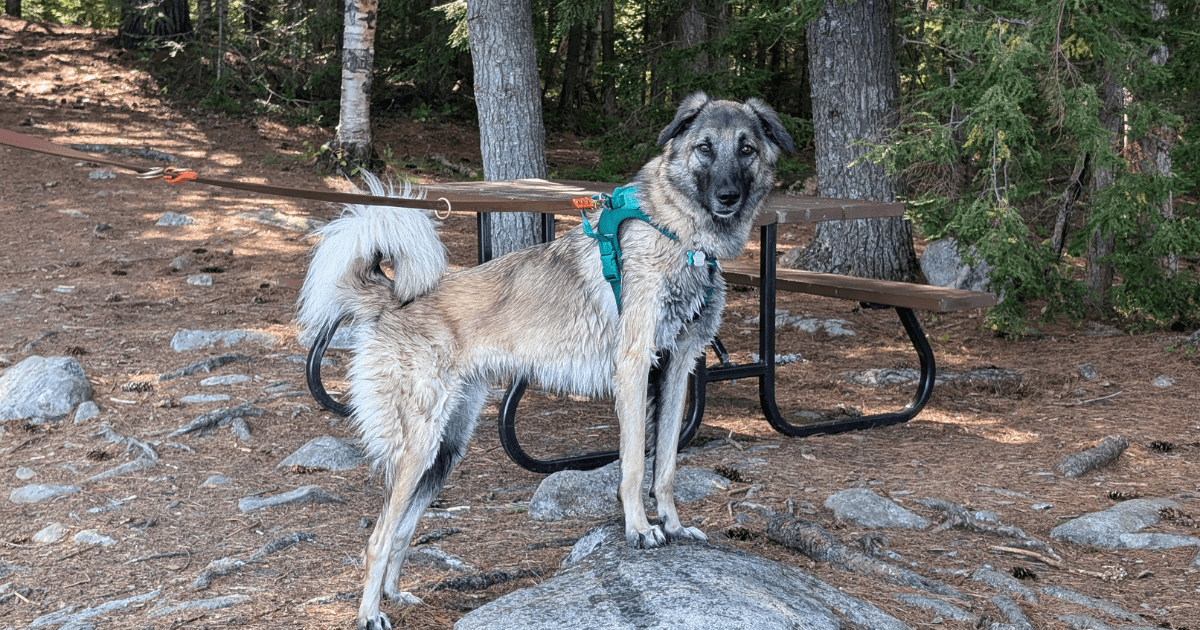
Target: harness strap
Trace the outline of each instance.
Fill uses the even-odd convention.
[[[640,220],[654,227],[665,236],[673,240],[678,240],[677,235],[653,222],[651,218],[641,210],[637,200],[637,188],[633,186],[617,187],[610,198],[599,198],[597,205],[604,209],[594,231],[587,219],[586,211],[581,211],[583,220],[582,225],[585,234],[598,242],[604,279],[611,285],[619,313],[622,309],[621,286],[622,253],[618,236],[620,225],[630,219]],[[707,265],[709,269],[710,285],[707,290],[704,302],[706,306],[713,291],[712,280],[718,269],[717,260],[708,257],[701,251],[689,251],[687,264],[697,266]]]

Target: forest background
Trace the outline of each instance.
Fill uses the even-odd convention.
[[[893,117],[856,143],[859,155],[847,168],[883,165],[919,234],[930,240],[953,235],[969,258],[990,263],[992,288],[1005,298],[989,315],[989,326],[1006,335],[1021,335],[1040,319],[1093,317],[1110,320],[1130,330],[1165,327],[1187,331],[1200,324],[1200,172],[1200,3],[1195,0],[1011,0],[983,3],[910,0],[875,3],[888,21],[899,90]],[[814,143],[813,66],[824,62],[813,46],[813,21],[847,4],[838,0],[719,1],[715,0],[532,0],[532,19],[545,127],[584,135],[602,157],[594,168],[549,173],[553,177],[621,182],[657,151],[652,141],[682,97],[698,89],[726,98],[761,97],[775,108],[802,150],[779,166],[784,186],[797,189],[812,172]],[[28,19],[118,28],[121,43],[139,53],[164,94],[228,115],[268,115],[296,123],[338,124],[344,13],[352,5],[335,0],[163,0],[6,0],[6,12]],[[403,116],[418,122],[477,125],[465,0],[443,4],[419,0],[383,1],[376,16],[371,117]],[[394,158],[390,147],[375,148],[384,164]]]

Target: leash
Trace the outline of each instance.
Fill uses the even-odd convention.
[[[159,179],[176,185],[188,182],[283,197],[306,199],[334,203],[369,205],[450,211],[454,209],[469,212],[514,212],[555,213],[570,210],[582,210],[595,207],[591,197],[550,200],[486,200],[456,201],[453,206],[450,200],[443,197],[436,200],[410,199],[376,196],[367,194],[312,190],[201,177],[194,170],[171,167],[143,168],[66,147],[38,138],[0,128],[0,144],[62,158],[91,162],[134,172],[139,179],[154,180]]]

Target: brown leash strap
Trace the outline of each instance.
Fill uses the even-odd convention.
[[[517,212],[550,213],[575,212],[582,208],[592,208],[592,200],[586,197],[569,199],[547,200],[496,199],[482,200],[476,199],[453,202],[444,198],[436,200],[406,199],[363,194],[313,190],[199,177],[194,171],[171,167],[143,168],[85,153],[41,139],[0,128],[0,144],[59,157],[97,163],[135,172],[141,179],[162,179],[170,183],[190,182],[275,196],[306,199],[334,203],[401,207],[431,210],[456,210],[470,212]]]

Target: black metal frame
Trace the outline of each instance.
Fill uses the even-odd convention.
[[[765,419],[778,432],[793,437],[832,434],[899,424],[914,418],[929,401],[935,383],[936,369],[933,353],[912,309],[878,304],[862,304],[869,309],[894,308],[919,358],[920,366],[917,390],[912,400],[899,411],[795,426],[783,418],[775,401],[775,324],[777,279],[776,224],[768,224],[761,227],[759,333],[759,361],[741,365],[730,363],[723,344],[715,337],[711,345],[720,362],[709,369],[704,357],[700,358],[689,380],[688,407],[681,429],[680,448],[687,445],[697,433],[704,411],[706,384],[716,381],[755,378],[759,380],[759,399]],[[584,455],[542,460],[532,457],[521,448],[516,432],[516,409],[528,383],[523,379],[511,384],[499,406],[498,428],[501,442],[507,455],[521,467],[536,473],[550,473],[568,469],[585,470],[600,467],[618,459],[618,451],[604,451]],[[323,408],[343,416],[349,415],[349,408],[328,395],[321,382],[320,371],[322,358],[340,322],[320,332],[314,341],[306,361],[306,380],[311,393]],[[490,228],[486,213],[479,215],[480,261],[485,262],[491,257]],[[553,215],[545,214],[543,225],[546,234],[553,238]]]
[[[775,336],[777,259],[776,244],[776,223],[761,227],[760,253],[759,362],[741,365],[730,365],[719,340],[714,340],[714,349],[723,363],[708,370],[702,363],[697,369],[697,381],[705,384],[716,381],[752,378],[759,379],[759,400],[765,418],[776,431],[792,437],[801,437],[822,434],[832,434],[891,425],[906,422],[916,416],[930,399],[935,381],[936,369],[932,350],[912,309],[887,305],[863,304],[867,308],[894,308],[913,345],[920,362],[917,390],[912,400],[899,411],[802,425],[793,425],[784,419],[777,406],[775,392]],[[699,422],[698,418],[689,418],[684,422]]]

